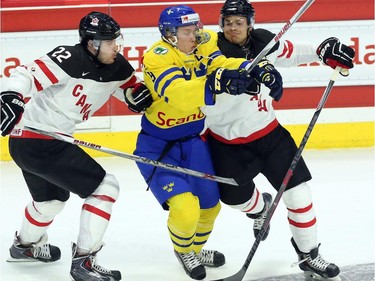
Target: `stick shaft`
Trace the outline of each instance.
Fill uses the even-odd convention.
[[[315,0],[307,0],[305,3],[294,15],[283,27],[273,38],[262,50],[252,61],[251,64],[247,65],[245,69],[246,69],[246,71],[250,73],[252,69],[256,66],[261,59],[268,54],[268,53],[273,47],[284,35],[290,28],[305,12],[312,4]]]
[[[226,178],[204,173],[170,164],[165,163],[143,157],[115,150],[96,144],[81,140],[76,139],[71,136],[59,133],[51,132],[29,127],[25,127],[26,130],[40,134],[52,137],[52,138],[88,148],[106,153],[124,158],[135,161],[141,163],[158,167],[185,174],[209,180],[223,183],[235,186],[238,186],[238,183],[232,178]]]

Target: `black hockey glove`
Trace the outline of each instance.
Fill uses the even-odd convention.
[[[354,49],[343,44],[338,39],[334,37],[330,37],[322,42],[317,49],[316,52],[322,62],[327,65],[334,69],[338,66],[344,69],[349,69],[353,68],[353,59],[355,55]],[[340,71],[340,75],[346,76],[349,74],[348,71]]]
[[[8,135],[12,131],[14,127],[20,120],[24,111],[24,107],[25,103],[21,94],[11,91],[5,91],[0,93],[1,109],[1,131],[2,131],[1,135],[4,136]]]
[[[276,101],[279,101],[282,96],[283,92],[283,83],[281,75],[267,59],[263,59],[254,67],[250,74],[258,83],[261,83],[271,90],[269,95]]]
[[[222,68],[219,68],[207,76],[207,83],[209,87],[214,94],[220,94],[225,92],[232,95],[238,95],[244,93],[249,84],[253,81],[250,76],[244,69],[230,70]]]
[[[151,94],[147,87],[142,83],[137,83],[124,90],[124,92],[125,100],[128,106],[129,110],[130,110],[136,113],[140,113],[144,111],[149,107],[150,107],[153,102],[153,99]]]

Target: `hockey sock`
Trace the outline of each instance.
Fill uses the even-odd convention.
[[[167,202],[169,206],[169,215],[167,223],[170,237],[172,241],[173,245],[175,251],[182,253],[187,253],[191,251],[200,215],[200,210],[199,201],[197,197],[192,194],[193,193],[188,192],[173,196]]]
[[[50,200],[52,201],[38,202],[32,201],[26,206],[25,211],[25,215],[23,219],[21,229],[19,233],[20,242],[24,245],[30,245],[31,243],[38,242],[42,236],[44,236],[50,224],[52,223],[55,216],[57,214],[64,208],[65,202],[60,201],[56,200]]]
[[[80,230],[77,243],[78,248],[78,252],[80,255],[95,251],[102,245],[102,239],[107,228],[111,215],[113,203],[116,201],[119,195],[119,184],[113,175],[107,174],[104,178],[102,182],[98,187],[84,202],[81,213],[80,222]]]
[[[249,214],[257,214],[261,212],[264,208],[264,202],[263,197],[257,188],[255,186],[254,191],[252,197],[244,203],[236,205],[228,205],[234,209],[238,209],[243,212]]]
[[[288,219],[293,238],[301,252],[308,253],[311,249],[316,248],[318,244],[317,233],[317,227],[315,214],[312,202],[312,197],[311,193],[310,188],[306,183],[303,183],[286,191],[285,191],[282,198],[288,210]]]
[[[205,209],[201,209],[200,216],[193,245],[193,250],[197,253],[199,253],[207,241],[211,233],[214,226],[214,223],[220,211],[221,207],[220,203],[218,202],[213,208]]]

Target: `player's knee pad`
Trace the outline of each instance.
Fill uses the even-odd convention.
[[[65,202],[57,200],[51,200],[49,201],[39,202],[33,201],[29,203],[27,207],[27,211],[32,218],[38,220],[52,220],[55,216],[56,215],[62,211],[65,205]]]
[[[312,204],[312,197],[310,188],[308,184],[304,182],[284,192],[283,196],[282,197],[285,204],[288,209],[294,209],[305,208],[308,206]]]
[[[119,195],[119,184],[114,176],[110,174],[106,174],[106,175],[101,183],[93,193],[85,199],[83,209],[90,213],[100,216],[109,221],[111,214],[113,204],[117,199]]]
[[[168,226],[174,229],[178,229],[183,232],[191,232],[190,229],[194,233],[200,216],[200,212],[199,199],[190,192],[186,192],[172,197],[167,202],[169,206],[169,213]]]
[[[114,176],[110,174],[106,174],[103,180],[100,184],[95,190],[89,197],[94,197],[98,199],[99,200],[105,201],[109,201],[113,203],[118,199],[119,193],[119,184],[118,182]]]

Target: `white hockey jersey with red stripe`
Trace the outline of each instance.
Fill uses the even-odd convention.
[[[135,70],[122,55],[118,54],[114,63],[109,65],[100,64],[88,51],[79,44],[72,46],[59,46],[44,56],[24,66],[20,66],[15,69],[7,81],[6,87],[1,90],[8,90],[20,93],[25,97],[31,97],[26,106],[21,122],[13,130],[12,135],[16,135],[24,125],[50,131],[57,131],[62,133],[73,134],[76,124],[86,121],[90,117],[107,102],[112,95],[124,101],[123,89],[136,82]]]
[[[244,94],[235,96],[224,93],[217,96],[215,105],[211,106],[205,106],[202,110],[206,115],[206,120],[205,129],[215,138],[225,143],[234,144],[238,144],[250,142],[262,137],[274,129],[278,124],[274,109],[272,105],[273,100],[269,95],[269,89],[262,85],[257,95],[253,95]],[[280,40],[274,51],[266,57],[273,63],[276,68],[281,67],[290,67],[309,62],[318,61],[318,57],[315,52],[316,48],[309,44],[294,44],[289,41],[284,41]],[[253,52],[251,57],[255,57],[257,53]]]

